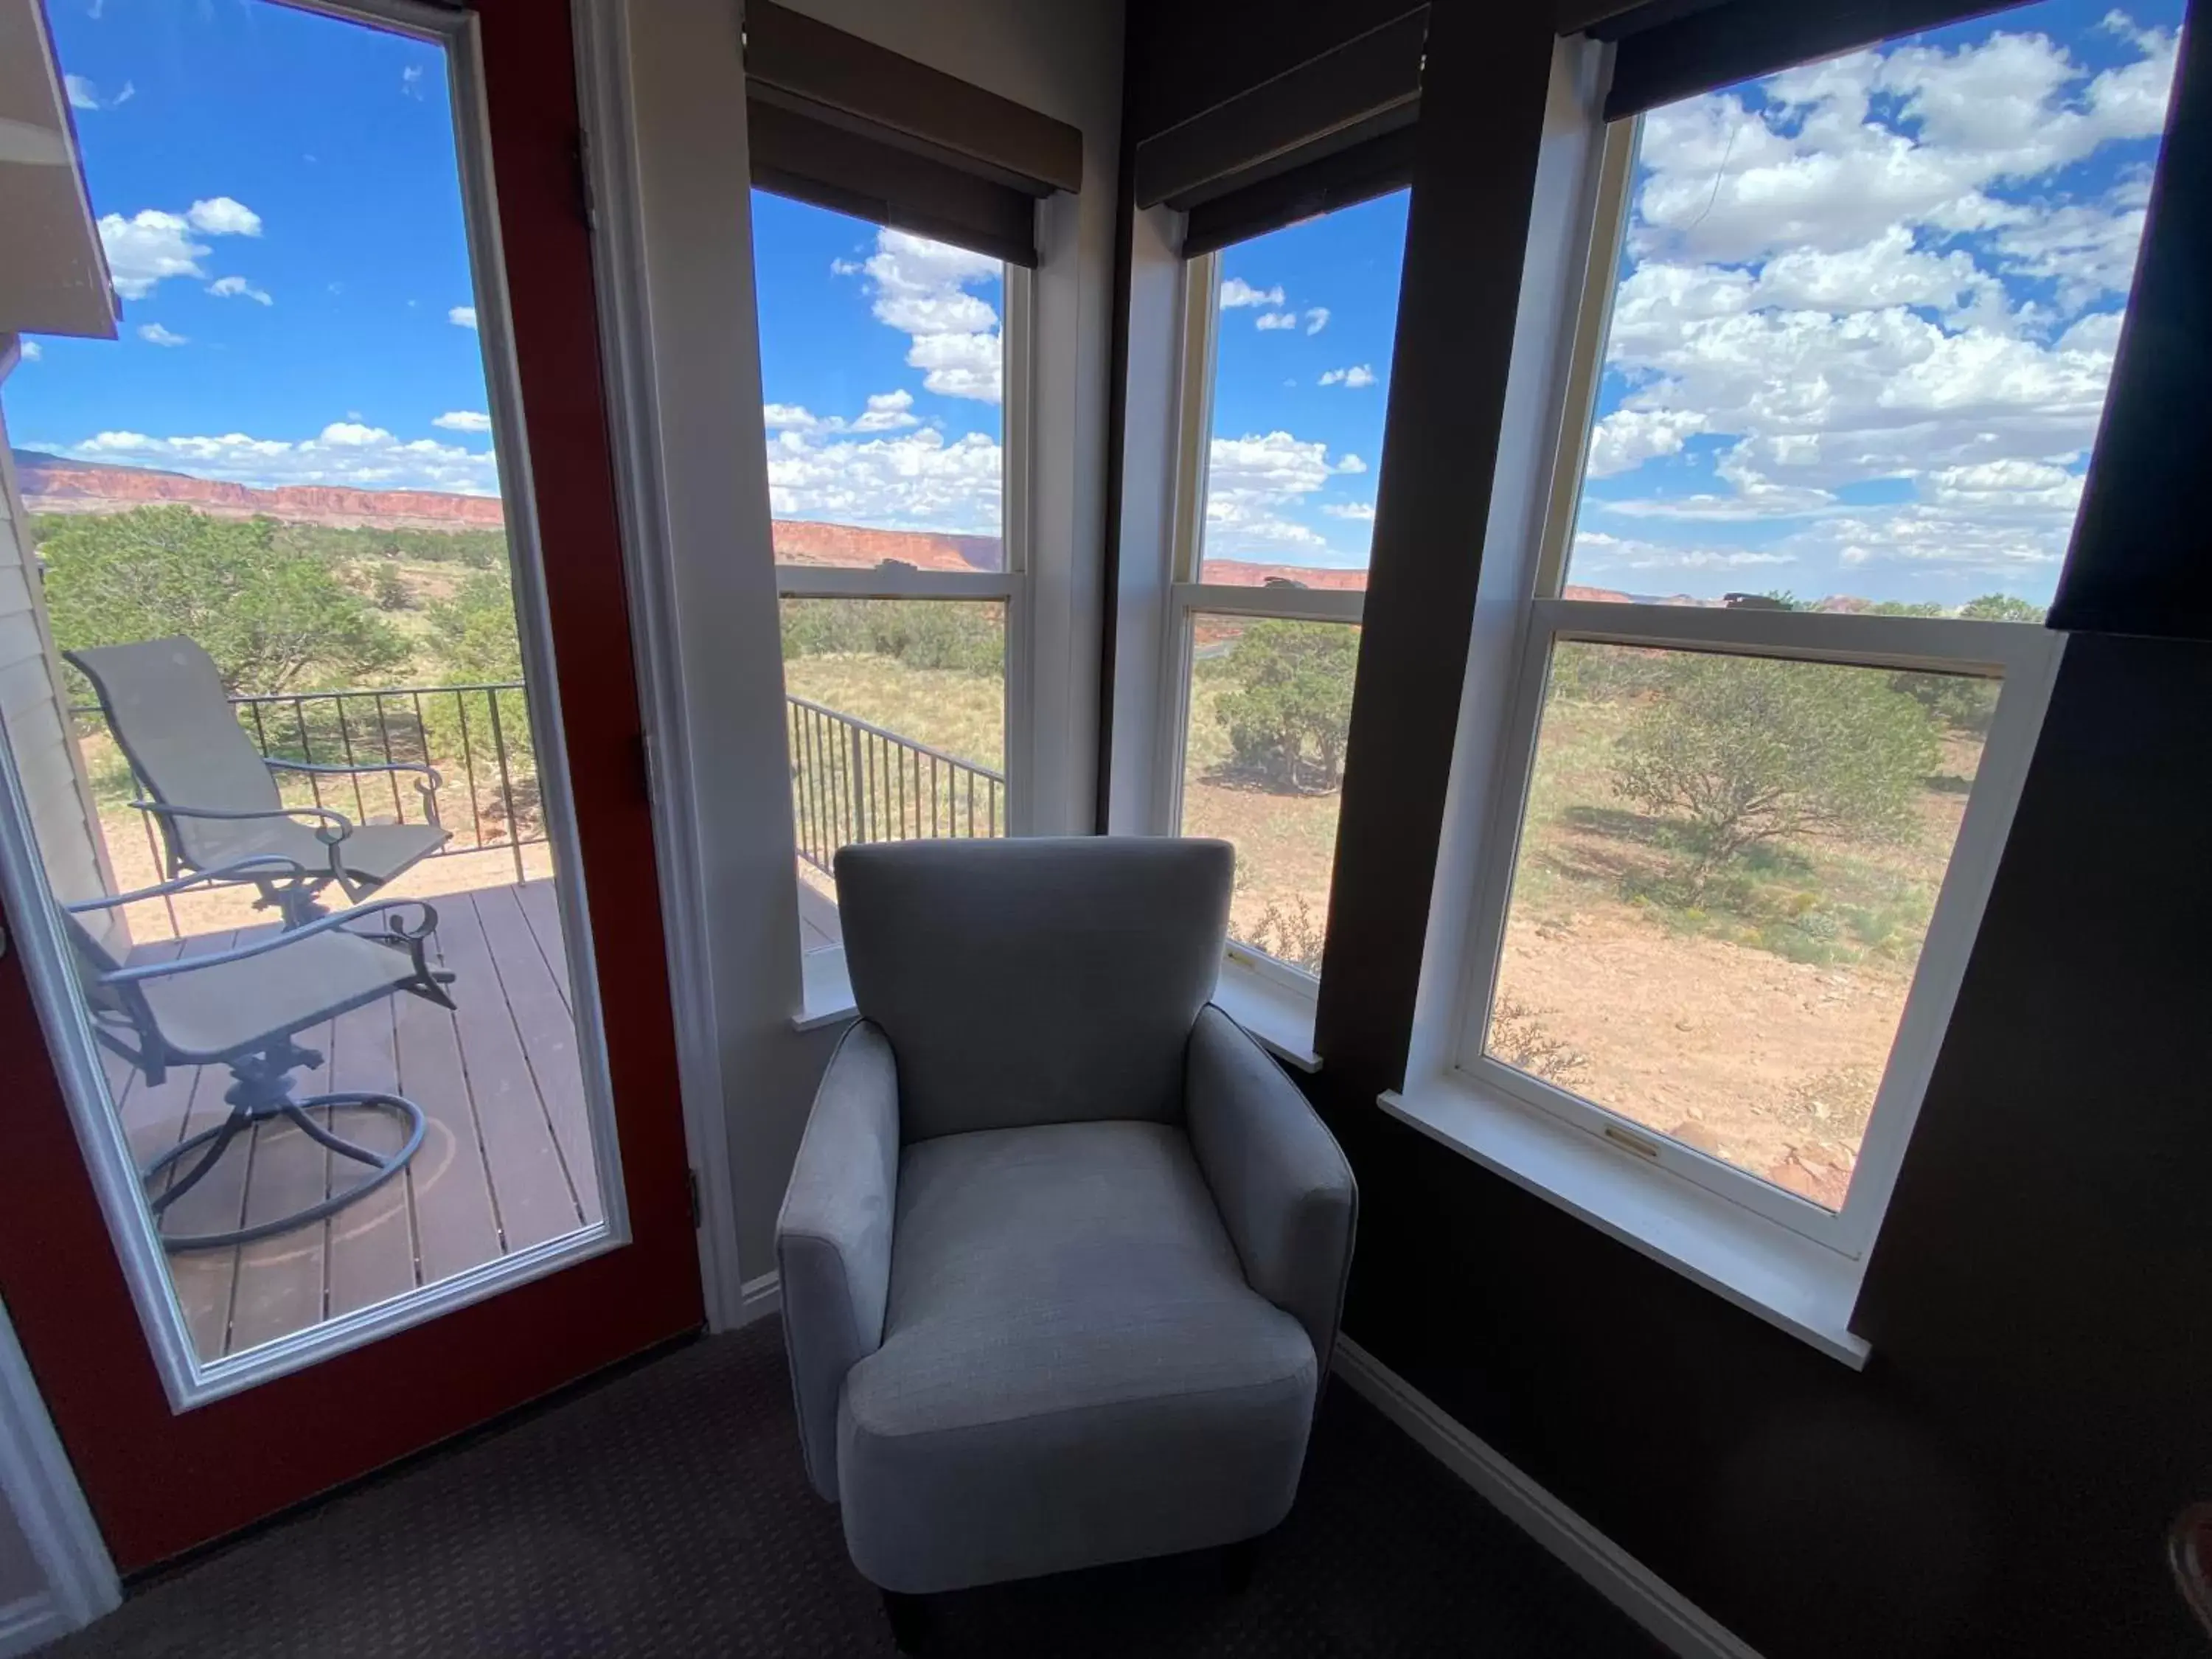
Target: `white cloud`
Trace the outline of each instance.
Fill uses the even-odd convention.
[[[1572,561],[1577,578],[1623,572],[1680,571],[1698,572],[1752,569],[1796,563],[1797,556],[1788,552],[1755,550],[1680,547],[1594,532],[1578,532],[1573,539]]]
[[[918,419],[910,413],[914,399],[910,392],[902,388],[872,395],[867,398],[866,412],[854,422],[852,429],[861,432],[874,432],[909,428],[918,424]]]
[[[206,292],[218,298],[245,297],[265,307],[273,305],[273,297],[265,290],[254,286],[244,276],[233,275],[219,278],[209,285]]]
[[[43,355],[42,347],[39,342],[26,338],[20,342],[21,355],[24,361],[38,361]]]
[[[443,413],[433,419],[432,425],[444,429],[476,433],[489,432],[491,424],[488,414],[483,411],[453,410]]]
[[[1222,309],[1261,307],[1279,307],[1285,304],[1285,290],[1279,284],[1267,289],[1257,289],[1239,277],[1230,277],[1222,283],[1219,294],[1219,305]]]
[[[1285,331],[1297,329],[1300,320],[1296,313],[1286,312],[1269,312],[1256,315],[1254,326],[1260,331]]]
[[[126,299],[141,299],[151,293],[161,280],[174,276],[204,276],[197,261],[210,251],[206,246],[193,242],[188,235],[189,225],[182,216],[149,208],[127,219],[115,213],[102,216],[97,224],[116,291]]]
[[[259,438],[243,434],[160,437],[125,430],[104,431],[78,444],[59,447],[54,453],[84,459],[161,468],[263,488],[296,484],[320,484],[376,489],[411,489],[488,495],[498,495],[497,469],[492,454],[428,439],[404,441],[381,428],[347,420],[325,426],[314,438],[297,441]]]
[[[204,234],[259,237],[264,222],[255,211],[226,195],[195,201],[185,215],[193,228]]]
[[[1344,503],[1334,502],[1322,504],[1319,509],[1325,514],[1346,520],[1371,523],[1376,518],[1376,506],[1370,502],[1355,501]]]
[[[933,428],[890,435],[824,441],[817,430],[787,424],[770,438],[766,449],[771,510],[776,515],[875,526],[989,534],[1000,528],[1002,454],[997,441],[977,432],[951,441]]]
[[[1591,432],[1586,467],[1589,477],[1605,477],[1632,469],[1648,459],[1679,453],[1687,437],[1705,429],[1706,416],[1694,410],[1640,410],[1623,408],[1599,420]]]
[[[1319,376],[1318,384],[1324,386],[1341,385],[1348,389],[1358,389],[1370,386],[1376,383],[1377,378],[1370,365],[1361,364],[1328,371]]]
[[[419,100],[425,96],[422,85],[425,71],[421,64],[410,64],[403,68],[401,78],[401,89],[404,95]]]
[[[1304,332],[1309,336],[1317,335],[1328,325],[1332,313],[1328,308],[1318,307],[1307,309],[1304,314],[1306,325]]]
[[[210,246],[193,239],[192,232],[209,236],[260,234],[260,217],[232,198],[222,197],[195,202],[184,216],[149,208],[128,217],[111,213],[100,218],[98,228],[116,293],[127,299],[142,299],[151,294],[161,281],[172,276],[206,277],[198,261],[210,252]]]
[[[834,261],[833,275],[867,276],[876,319],[909,336],[908,365],[924,370],[924,389],[941,395],[993,403],[1000,401],[1002,371],[998,312],[970,286],[1003,282],[1003,264],[988,256],[887,228],[878,232],[876,250],[866,261]]]
[[[2120,317],[2110,306],[2129,286],[2148,193],[2140,144],[2086,192],[2063,172],[2111,143],[2152,138],[2161,130],[2175,39],[2115,15],[2107,25],[2137,56],[2094,74],[2045,35],[1997,28],[1981,43],[1854,53],[1766,79],[1759,109],[1733,92],[1692,99],[1649,114],[1629,245],[1635,265],[1618,289],[1607,362],[1620,404],[1592,432],[1589,476],[1627,475],[1703,433],[1719,440],[1710,483],[1692,493],[1589,501],[1603,514],[1651,524],[1775,521],[1774,552],[1835,570],[1885,566],[1975,577],[2045,568],[2062,557],[2117,348]],[[1684,559],[1714,549],[1669,547],[1681,570],[1724,568]]]
[[[70,74],[64,76],[68,100],[73,108],[88,111],[112,109],[131,100],[136,94],[135,85],[127,80],[113,97],[102,99],[94,82],[81,76]]]
[[[477,328],[477,319],[476,308],[472,306],[457,306],[448,308],[447,316],[449,324],[473,331]]]
[[[1325,441],[1301,440],[1280,430],[1211,441],[1207,476],[1206,543],[1209,556],[1291,554],[1308,562],[1324,562],[1346,556],[1314,527],[1290,515],[1336,476],[1365,471],[1365,464],[1350,454],[1331,463]],[[1335,504],[1323,504],[1322,510],[1334,517],[1354,520],[1360,516],[1353,507],[1334,512]]]
[[[189,343],[188,337],[175,333],[157,321],[142,325],[137,330],[139,337],[155,345],[165,347],[180,347]]]

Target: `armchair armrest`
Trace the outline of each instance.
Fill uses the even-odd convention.
[[[1324,1380],[1329,1365],[1352,1253],[1357,1210],[1357,1187],[1345,1156],[1299,1091],[1243,1030],[1218,1006],[1202,1009],[1188,1045],[1185,1075],[1187,1127],[1196,1157],[1253,1288],[1299,1320],[1309,1334]]]
[[[846,1373],[881,1345],[888,1295],[899,1149],[896,1069],[890,1042],[881,1029],[863,1018],[850,1025],[837,1045],[816,1095],[778,1222],[777,1249],[782,1316],[805,1464],[817,1492],[835,1502],[838,1497],[836,1453],[839,1403]]]
[[[352,776],[376,773],[396,775],[404,772],[419,774],[414,785],[422,799],[428,823],[438,824],[437,792],[443,787],[442,775],[434,766],[416,763],[312,763],[264,756],[264,765],[273,772],[283,771],[319,775]]]

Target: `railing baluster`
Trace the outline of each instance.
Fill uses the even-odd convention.
[[[344,698],[341,696],[333,699],[347,766],[354,766],[356,761],[343,706]],[[367,823],[365,805],[361,789],[360,775],[357,771],[352,775],[351,782],[356,806],[356,823]]]
[[[382,752],[387,767],[394,763],[390,732],[384,704],[385,692],[379,691],[374,694],[374,705],[375,709]],[[391,788],[397,822],[405,823],[404,807],[400,796],[398,773],[391,770],[386,775]]]
[[[456,690],[453,694],[464,752],[464,768],[471,810],[475,850],[482,850],[486,846],[474,770],[472,744],[468,721],[465,692]]]
[[[295,719],[295,727],[301,738],[302,761],[313,764],[312,746],[304,717],[302,697],[295,695],[292,699]],[[307,775],[313,804],[319,809],[325,805],[320,793],[320,783],[319,775],[310,772]]]
[[[507,828],[518,884],[525,879],[520,830],[514,799],[511,777],[496,690],[486,693],[495,756],[498,763],[503,808],[506,816]]]

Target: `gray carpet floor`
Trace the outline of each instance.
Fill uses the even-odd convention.
[[[580,1395],[337,1497],[143,1588],[108,1619],[49,1651],[58,1656],[866,1656],[893,1652],[878,1596],[846,1561],[835,1509],[816,1498],[803,1476],[777,1328],[773,1321],[684,1348]],[[1146,1656],[1147,1659],[1480,1655],[1490,1659],[1658,1654],[1650,1640],[1340,1383],[1328,1391],[1293,1516],[1267,1541],[1251,1587],[1232,1595],[1210,1559],[1164,1559],[932,1598],[931,1656]]]

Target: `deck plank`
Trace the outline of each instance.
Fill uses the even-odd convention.
[[[416,1282],[413,1207],[406,1176],[403,1173],[327,1218],[328,1313],[333,1318],[389,1299],[414,1288]],[[399,1093],[395,998],[351,1011],[334,1021],[330,1091]],[[404,1144],[405,1125],[386,1110],[355,1109],[336,1112],[337,1132],[374,1152],[388,1156]],[[365,1166],[325,1151],[325,1179],[332,1194],[347,1191],[370,1173]]]
[[[472,896],[533,1081],[546,1109],[580,1212],[586,1224],[599,1222],[603,1212],[574,1022],[559,982],[567,976],[550,968],[514,889],[486,889]]]
[[[325,1225],[318,1221],[238,1248],[228,1352],[240,1352],[321,1322],[325,1306],[327,1253]],[[322,1201],[327,1191],[326,1155],[320,1146],[290,1122],[276,1119],[257,1125],[243,1224],[251,1226],[282,1218]],[[323,1071],[295,1073],[299,1094],[322,1093],[332,1044],[334,1023],[327,1021],[298,1033],[297,1042],[325,1055]]]
[[[421,1283],[427,1286],[499,1257],[502,1249],[487,1165],[471,1100],[454,1015],[419,997],[404,994],[392,1002],[400,1091],[424,1109],[426,1122],[425,1143],[410,1164],[405,1179],[416,1218]]]
[[[522,909],[564,1003],[573,1013],[574,1000],[555,878],[529,881],[512,890]]]
[[[439,942],[446,963],[459,977],[450,990],[459,1010],[454,1018],[506,1250],[511,1253],[561,1236],[582,1224],[543,1100],[530,1072],[517,1025],[504,1000],[502,986],[471,895],[454,895],[439,906]]]

